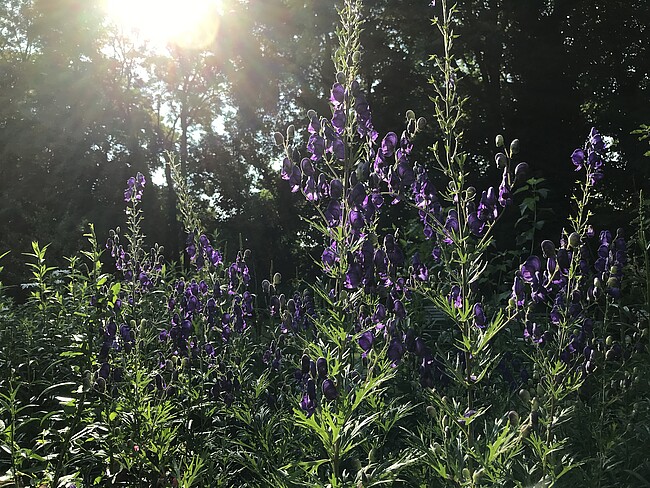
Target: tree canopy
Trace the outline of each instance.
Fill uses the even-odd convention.
[[[235,250],[241,244],[252,249],[264,277],[272,267],[294,276],[296,267],[310,264],[296,257],[309,248],[307,225],[297,217],[298,200],[279,182],[278,150],[272,146],[272,133],[294,123],[299,136],[305,138],[307,109],[325,112],[323,96],[336,75],[330,59],[336,46],[337,3],[306,0],[224,0],[220,27],[212,42],[198,50],[170,46],[163,53],[124,35],[108,23],[99,0],[4,0],[0,6],[0,250],[13,249],[16,264],[32,239],[52,244],[53,255],[67,255],[77,248],[87,222],[94,222],[100,237],[121,220],[123,187],[127,177],[137,171],[156,182],[154,196],[146,199],[147,234],[166,247],[173,258],[180,260],[182,245],[169,169],[165,165],[169,152],[175,154],[192,191],[199,195],[207,227]],[[648,121],[650,83],[647,38],[650,13],[643,0],[532,0],[461,0],[455,48],[459,63],[458,90],[467,99],[464,140],[476,181],[499,178],[493,159],[495,134],[521,139],[521,155],[550,192],[545,205],[560,217],[568,212],[567,197],[575,180],[568,155],[591,126],[597,126],[613,145],[616,160],[610,161],[602,205],[611,210],[610,219],[634,206],[636,196],[650,178],[644,146],[632,132]],[[407,109],[426,116],[433,111],[430,56],[440,54],[441,44],[431,23],[430,1],[378,0],[366,3],[360,81],[366,90],[379,133],[402,130]],[[425,165],[436,135],[431,129],[416,140],[418,157]],[[271,249],[287,249],[285,253],[271,265]],[[20,283],[19,270],[7,281]]]

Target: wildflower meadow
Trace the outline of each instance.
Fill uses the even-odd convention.
[[[164,248],[145,235],[150,179],[135,170],[119,190],[125,214],[108,229],[87,225],[79,252],[66,257],[66,266],[51,265],[50,243],[33,241],[31,250],[0,249],[21,258],[29,276],[21,300],[0,284],[0,486],[5,487],[397,487],[650,487],[650,210],[646,194],[636,195],[636,210],[616,227],[602,227],[594,202],[603,202],[602,186],[615,159],[606,131],[592,127],[563,159],[576,181],[567,202],[568,216],[555,214],[557,232],[547,230],[536,214],[547,191],[534,162],[521,160],[522,149],[532,141],[503,137],[496,128],[490,146],[499,177],[485,187],[474,187],[464,128],[467,100],[457,89],[463,70],[455,55],[457,5],[447,0],[430,2],[431,28],[442,50],[428,61],[430,108],[423,114],[404,107],[402,125],[380,134],[359,73],[363,52],[362,0],[347,0],[340,6],[332,73],[320,111],[308,110],[300,127],[290,125],[265,135],[278,162],[274,179],[299,199],[312,247],[304,246],[314,272],[290,277],[271,268],[267,277],[253,274],[256,256],[241,240],[224,243],[208,226],[175,152],[164,155],[184,232],[181,259],[170,261]],[[440,136],[431,147],[422,147],[421,134],[432,129]],[[519,236],[516,243],[501,240],[508,225]]]

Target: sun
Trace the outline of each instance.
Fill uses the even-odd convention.
[[[223,10],[223,0],[104,0],[107,18],[121,30],[127,36],[144,40],[156,48],[163,48],[171,45],[175,45],[186,48],[204,48],[212,42],[217,34]]]

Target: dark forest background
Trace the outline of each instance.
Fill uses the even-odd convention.
[[[228,254],[243,246],[253,251],[257,283],[277,270],[290,279],[302,277],[310,268],[308,223],[309,209],[278,176],[278,151],[271,135],[293,123],[304,141],[308,108],[327,115],[329,88],[335,77],[331,56],[336,45],[337,3],[329,0],[227,0],[217,37],[203,50],[172,48],[165,53],[153,52],[143,44],[124,38],[106,24],[99,0],[1,0],[0,5],[0,252],[12,250],[4,259],[6,284],[18,285],[25,279],[22,253],[30,251],[32,239],[49,245],[48,256],[61,265],[82,246],[87,223],[94,223],[100,240],[124,220],[123,192],[127,178],[140,170],[150,181],[154,173],[163,184],[147,186],[144,197],[145,231],[150,241],[165,245],[167,258],[177,261],[182,257],[183,235],[176,218],[176,203],[165,164],[166,151],[174,153],[202,208],[204,222]],[[600,201],[599,225],[615,228],[637,208],[639,189],[649,188],[650,160],[643,155],[649,147],[631,132],[650,121],[650,63],[648,47],[650,11],[647,0],[461,0],[456,46],[459,91],[467,97],[464,139],[477,187],[498,184],[501,176],[494,163],[494,135],[521,139],[521,160],[529,162],[532,177],[544,178],[536,215],[539,233],[556,239],[570,206],[569,196],[575,180],[569,154],[582,144],[592,125],[598,128],[612,144]],[[433,111],[430,56],[442,48],[437,29],[430,22],[435,13],[427,0],[366,0],[361,73],[379,133],[402,130],[408,108],[425,117]],[[427,130],[415,140],[419,161],[425,163],[437,133]],[[517,207],[499,242],[517,246]]]

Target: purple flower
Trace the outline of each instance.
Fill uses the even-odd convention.
[[[583,149],[579,148],[574,150],[571,156],[572,161],[573,163],[576,167],[576,171],[578,171],[582,169],[585,158],[585,154]]]
[[[300,403],[301,409],[305,411],[308,417],[312,415],[315,411],[316,407],[316,393],[315,384],[314,380],[310,378],[307,382],[306,392],[303,397]]]
[[[145,184],[146,184],[146,180],[143,174],[139,172],[135,177],[130,177],[127,181],[127,187],[124,193],[124,198],[125,202],[138,201],[141,199]]]
[[[333,179],[330,184],[329,187],[329,193],[332,199],[337,200],[341,198],[343,194],[343,185],[340,179]]]
[[[324,212],[324,215],[327,220],[330,227],[334,227],[340,222],[342,214],[341,204],[339,200],[333,198],[329,203]]]
[[[344,131],[346,122],[346,118],[345,113],[342,109],[338,109],[334,111],[333,116],[331,120],[332,125],[338,134],[340,134]]]
[[[316,369],[318,374],[318,378],[321,379],[325,378],[328,374],[328,365],[327,360],[323,357],[319,357],[316,362]]]
[[[387,357],[391,360],[392,364],[395,365],[401,360],[404,354],[404,347],[401,341],[397,338],[393,338],[390,343],[388,349],[387,353]]]
[[[487,320],[481,303],[476,303],[473,308],[474,320],[474,325],[477,327],[482,329],[486,326]]]
[[[523,306],[525,299],[525,293],[524,282],[519,274],[517,274],[514,279],[512,290],[512,299],[515,300],[517,306]]]
[[[310,159],[317,162],[321,160],[324,154],[325,150],[325,140],[322,136],[317,133],[314,133],[310,135],[308,142],[307,147],[308,152],[311,153]]]
[[[353,260],[350,264],[346,273],[344,286],[349,289],[354,289],[358,287],[361,282],[363,271],[361,264]]]
[[[359,337],[358,342],[359,345],[363,351],[363,357],[366,357],[368,353],[371,349],[374,341],[374,334],[370,331],[366,331]]]
[[[334,83],[332,87],[331,92],[330,101],[335,109],[338,109],[340,105],[344,102],[345,96],[345,90],[344,86],[340,83]]]
[[[395,315],[398,319],[402,319],[406,318],[406,311],[404,306],[401,300],[396,300],[395,299],[393,308]]]
[[[512,195],[510,191],[510,186],[508,182],[508,175],[507,168],[504,168],[503,176],[501,184],[499,188],[499,195],[498,199],[499,203],[502,207],[506,207],[512,204]]]
[[[587,172],[590,177],[591,185],[595,184],[603,178],[602,168],[604,165],[602,158],[605,151],[605,145],[601,134],[594,128],[592,128],[588,137],[585,148],[578,148],[574,150],[571,156],[572,161],[577,171],[581,170],[583,167],[587,168]]]
[[[324,249],[321,258],[322,262],[326,270],[331,269],[335,265],[338,260],[336,253],[336,242],[332,241],[331,245]]]
[[[448,300],[450,304],[457,308],[461,308],[463,304],[463,298],[461,294],[461,290],[458,285],[454,285],[451,290],[448,296]]]
[[[522,278],[527,282],[532,282],[535,278],[535,274],[541,270],[541,260],[537,256],[533,255],[526,259],[526,262],[521,266],[520,270]]]
[[[453,239],[455,235],[459,232],[459,224],[457,211],[453,209],[450,209],[444,226],[445,232],[445,238],[442,240],[446,243],[449,244],[453,243]]]
[[[334,381],[328,378],[323,381],[322,386],[322,391],[324,396],[328,401],[332,401],[338,397],[338,392]]]
[[[394,153],[398,140],[397,135],[393,132],[389,132],[382,141],[381,146],[381,153],[383,157],[391,157]]]

